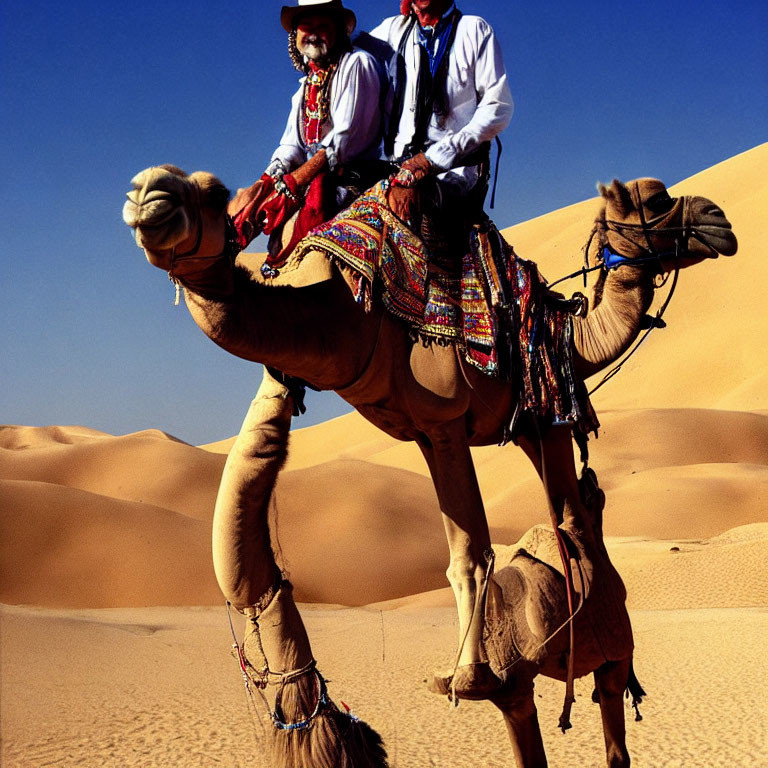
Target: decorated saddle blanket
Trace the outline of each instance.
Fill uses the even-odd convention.
[[[387,207],[385,183],[379,183],[333,219],[313,229],[298,245],[289,261],[300,261],[309,251],[318,250],[355,275],[356,299],[369,308],[375,295],[389,312],[407,323],[414,337],[423,343],[456,344],[470,364],[487,374],[520,384],[519,407],[510,424],[510,436],[514,435],[515,422],[524,411],[557,423],[577,423],[585,434],[598,428],[598,423],[583,384],[574,377],[572,362],[572,325],[570,315],[548,302],[549,292],[534,263],[519,259],[490,220],[473,227],[460,274],[451,274],[431,263],[425,244]]]

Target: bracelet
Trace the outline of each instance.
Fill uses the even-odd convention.
[[[275,159],[268,167],[265,172],[269,176],[276,182],[282,179],[287,170],[280,159]]]
[[[294,202],[298,202],[298,198],[290,189],[281,176],[280,178],[275,181],[275,190],[286,197],[290,200]]]

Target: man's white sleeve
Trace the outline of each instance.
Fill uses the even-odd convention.
[[[343,62],[332,85],[333,95],[331,103],[331,114],[332,128],[321,142],[326,150],[329,169],[333,171],[338,164],[342,165],[362,155],[370,155],[378,145],[381,128],[381,86],[376,63],[371,55],[356,49]]]
[[[298,134],[298,119],[303,95],[304,79],[293,97],[291,108],[284,133],[279,145],[271,157],[270,168],[277,159],[281,162],[286,172],[292,171],[305,162],[307,158]]]
[[[500,47],[492,28],[482,18],[468,33],[477,52],[474,68],[474,83],[478,102],[473,116],[464,127],[444,137],[428,148],[425,156],[439,168],[445,170],[462,165],[462,159],[477,149],[481,144],[494,138],[507,127],[513,112],[513,101],[508,84]]]

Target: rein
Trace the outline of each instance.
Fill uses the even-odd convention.
[[[671,301],[677,286],[680,268],[677,265],[673,274],[673,281],[666,299],[655,315],[646,331],[634,345],[605,375],[596,386],[589,390],[588,395],[590,396],[618,373],[624,365],[635,353],[648,337],[653,329],[659,327],[666,327],[662,318]]]

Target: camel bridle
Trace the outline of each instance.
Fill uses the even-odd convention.
[[[584,265],[578,270],[546,285],[549,290],[560,283],[581,275],[586,288],[588,273],[599,270],[606,274],[621,267],[633,267],[637,269],[653,269],[655,275],[664,275],[663,280],[655,286],[660,289],[667,281],[670,271],[664,262],[671,262],[673,279],[667,297],[655,315],[648,318],[649,324],[645,332],[625,355],[589,392],[590,396],[618,373],[626,362],[638,349],[655,327],[665,328],[663,317],[676,289],[679,275],[681,260],[688,252],[689,241],[694,238],[711,252],[706,258],[718,258],[718,252],[710,245],[692,222],[690,196],[670,198],[671,206],[657,216],[649,219],[645,216],[644,204],[650,202],[641,200],[637,188],[631,199],[639,215],[640,223],[631,223],[607,218],[604,213],[597,219],[584,248]],[[641,255],[627,256],[611,249],[607,240],[607,232],[612,232],[636,249],[641,249]],[[674,236],[674,246],[670,249],[659,249],[654,243],[654,235]],[[598,250],[595,265],[589,266],[589,256],[592,243],[598,237]],[[578,292],[571,301],[565,299],[565,303],[583,307],[587,298]],[[681,221],[679,225],[672,226],[667,224],[679,216]],[[572,313],[580,316],[587,314],[585,308]]]
[[[284,671],[272,671],[261,641],[260,616],[275,598],[280,590],[285,587],[292,589],[291,584],[281,576],[261,597],[258,602],[243,609],[236,608],[230,601],[226,602],[229,625],[233,640],[232,653],[238,662],[248,700],[249,710],[259,723],[259,707],[253,694],[257,693],[272,725],[278,731],[301,731],[309,729],[317,718],[327,711],[332,711],[346,716],[351,723],[359,722],[358,718],[342,700],[342,710],[333,702],[328,693],[326,680],[317,668],[316,661],[313,657],[303,667]],[[295,683],[306,676],[313,676],[315,705],[312,712],[301,720],[287,721],[282,706],[283,693],[286,685]],[[232,619],[232,608],[246,617],[255,638],[255,651],[259,657],[256,667],[246,656],[245,643],[238,640]],[[270,706],[263,691],[269,686],[277,686],[274,707]]]
[[[709,249],[709,257],[718,257],[717,251],[707,243],[699,231],[692,223],[690,197],[682,196],[673,200],[672,208],[651,219],[646,219],[643,200],[634,201],[641,222],[631,223],[606,218],[603,223],[605,233],[612,232],[633,245],[643,249],[643,255],[636,257],[628,257],[610,250],[604,234],[598,258],[606,270],[624,265],[640,267],[655,263],[661,272],[661,260],[680,259],[688,250],[688,243],[693,238]],[[670,250],[659,250],[654,244],[652,235],[660,235],[675,236],[675,247]],[[665,222],[674,218],[679,214],[682,220],[680,226],[664,226]],[[645,248],[637,241],[642,238],[645,242]]]
[[[547,287],[551,289],[560,283],[582,275],[585,288],[588,274],[598,270],[606,272],[624,266],[639,268],[655,268],[657,275],[665,272],[662,262],[671,261],[677,270],[679,260],[687,254],[689,241],[694,238],[709,250],[708,258],[718,258],[718,253],[705,239],[690,219],[690,196],[682,196],[673,200],[672,208],[651,219],[646,219],[642,201],[635,202],[641,222],[632,223],[601,217],[597,219],[584,248],[584,264],[580,269],[549,283]],[[607,241],[607,232],[613,232],[633,247],[641,249],[641,256],[629,256],[612,250]],[[675,235],[674,248],[664,250],[657,248],[653,241],[653,235]],[[598,237],[598,251],[595,258],[597,263],[590,267],[589,256],[594,239]],[[675,217],[682,207],[682,223],[677,226],[659,226]]]
[[[176,291],[174,306],[178,306],[180,302],[180,281],[179,276],[175,274],[179,260],[183,260],[185,264],[203,263],[207,262],[214,263],[222,259],[234,261],[237,255],[241,250],[236,229],[232,217],[227,214],[225,229],[225,241],[221,251],[215,255],[207,256],[196,256],[202,243],[204,229],[201,211],[201,195],[199,186],[194,183],[194,199],[191,209],[194,213],[193,226],[196,232],[194,245],[188,250],[181,253],[176,253],[176,245],[171,250],[171,261],[168,276]]]
[[[666,272],[662,262],[671,260],[673,265],[673,278],[667,297],[654,316],[648,318],[649,324],[644,333],[624,356],[617,362],[589,392],[590,396],[621,371],[622,367],[635,353],[654,329],[666,327],[663,318],[677,287],[680,269],[680,260],[688,251],[689,240],[693,238],[705,245],[710,252],[710,257],[716,258],[719,254],[702,237],[691,221],[690,210],[690,197],[684,195],[674,201],[671,209],[650,220],[645,218],[643,200],[634,200],[641,221],[637,224],[607,219],[597,223],[593,236],[602,222],[604,227],[601,237],[597,268],[603,269],[606,273],[621,266],[633,266],[637,268],[653,268],[657,276]],[[644,256],[629,257],[616,253],[609,248],[606,234],[610,230],[636,247],[642,247],[636,240],[638,233],[644,239],[646,246]],[[661,251],[655,247],[650,233],[674,235],[675,241],[673,250]],[[680,212],[682,224],[678,226],[662,226]],[[667,282],[668,273],[657,287],[661,287]],[[585,261],[588,257],[590,239],[585,250]]]

